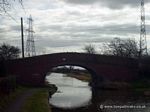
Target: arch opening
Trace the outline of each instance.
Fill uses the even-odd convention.
[[[84,65],[72,64],[68,64],[64,63],[62,64],[54,65],[54,66],[50,68],[48,72],[46,72],[45,76],[46,78],[48,74],[49,75],[54,72],[63,73],[68,75],[66,76],[68,76],[79,79],[80,80],[85,81],[89,83],[89,86],[93,87],[91,88],[96,88],[100,86],[101,86],[102,82],[104,82],[105,78],[101,75],[97,74],[96,73],[93,68],[89,68],[88,66]]]
[[[62,66],[54,67],[51,71],[51,72],[60,73],[66,74],[66,76],[78,79],[78,80],[85,81],[90,83],[92,79],[92,76],[90,72],[85,68],[77,66],[67,65]]]
[[[88,105],[91,103],[92,93],[91,84],[92,86],[93,76],[94,78],[96,74],[90,69],[89,68],[75,65],[70,64],[72,65],[64,64],[66,65],[61,65],[53,67],[50,72],[47,73],[45,79],[46,83],[50,84],[54,84],[57,88],[57,91],[53,94],[49,100],[50,104],[57,107],[64,108],[77,108],[83,106]]]

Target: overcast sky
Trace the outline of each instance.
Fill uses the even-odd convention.
[[[13,3],[12,10],[7,12],[13,17],[10,17],[5,14],[0,15],[0,43],[4,43],[3,42],[20,47],[21,46],[20,27],[20,17],[23,17],[24,21],[24,30],[28,28],[27,19],[29,16],[31,14],[34,21],[33,26],[35,33],[34,32],[35,41],[35,45],[37,54],[45,53],[66,52],[82,52],[84,46],[88,44],[93,44],[99,51],[101,48],[103,43],[111,41],[114,37],[127,38],[131,38],[139,41],[140,31],[140,0],[24,0],[24,7],[23,9],[19,3]],[[150,0],[145,0],[145,4],[146,22],[147,35],[148,47],[150,47]],[[26,40],[26,33],[25,31],[25,42]]]

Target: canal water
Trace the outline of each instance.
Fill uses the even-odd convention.
[[[83,82],[79,80],[74,78],[68,77],[64,74],[60,73],[52,73],[46,77],[47,82],[52,83],[50,84],[55,84],[58,88],[57,92],[51,97],[49,101],[50,103],[51,104],[57,107],[66,108],[75,108],[83,106],[89,105],[92,97],[91,87],[89,85],[88,87],[88,82]]]
[[[133,91],[121,90],[96,90],[92,91],[92,89],[88,84],[87,82],[83,82],[79,80],[74,78],[68,77],[64,74],[60,73],[52,73],[46,77],[46,79],[49,83],[54,84],[58,87],[58,88],[57,92],[53,95],[52,96],[49,100],[50,105],[52,105],[52,112],[150,112],[150,98],[146,97],[143,97],[142,95],[135,93],[131,92]]]

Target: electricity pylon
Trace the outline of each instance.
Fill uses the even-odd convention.
[[[35,46],[34,37],[33,32],[34,34],[33,27],[33,20],[30,14],[30,17],[28,19],[28,26],[29,24],[27,31],[26,29],[27,33],[27,37],[26,50],[26,54],[28,57],[35,56],[36,55]]]
[[[139,53],[139,57],[144,56],[148,54],[147,51],[147,46],[146,33],[145,19],[145,11],[144,4],[144,0],[142,0],[141,3],[141,22],[140,35],[140,44],[139,42],[140,46]]]

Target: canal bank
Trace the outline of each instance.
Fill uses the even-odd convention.
[[[48,102],[48,96],[49,98],[48,91],[50,89],[46,88],[36,88],[35,90],[37,91],[35,92],[25,100],[23,105],[20,111],[18,112],[52,112],[51,109],[51,108]]]
[[[21,112],[115,112],[113,111],[120,112],[149,112],[150,110],[150,101],[149,97],[146,97],[140,94],[134,93],[133,91],[125,90],[101,90],[100,89],[96,90],[95,96],[92,96],[92,100],[91,98],[90,101],[89,105],[77,107],[78,108],[62,108],[50,105],[49,104],[48,100],[49,94],[49,89],[54,92],[56,91],[56,87],[53,91],[52,88],[55,86],[53,85],[52,84],[51,89],[47,87],[45,88],[25,88],[26,93],[22,93],[19,95],[18,95],[17,99],[23,99],[19,97],[21,94],[21,97],[25,97],[24,101],[19,101],[22,106],[17,105],[15,108],[20,108],[22,109],[18,111]],[[68,83],[68,82],[65,75],[65,77],[63,77],[63,82],[59,85],[66,84],[64,85],[69,86],[69,85],[65,85]],[[60,95],[64,95],[63,92],[59,88],[55,94]],[[87,92],[82,89],[86,87],[85,86],[81,86],[78,82],[78,87],[83,88],[81,89],[83,92]],[[137,82],[135,86],[134,84],[134,88],[140,90],[141,93],[141,89],[139,89],[139,83],[137,87]],[[79,92],[74,92],[73,90],[72,94],[74,94],[80,97],[81,95],[76,94]],[[76,81],[72,83],[73,80],[70,80],[70,77],[69,79],[69,84],[71,81],[71,84],[75,84]],[[17,112],[13,110],[11,107],[10,112]],[[65,98],[67,100],[68,100],[69,96],[68,94]],[[83,97],[82,97],[78,99],[81,99],[82,101]],[[76,89],[76,85],[72,85],[75,87]],[[54,98],[54,95],[52,95],[52,98]],[[52,81],[56,82],[56,80],[54,80]],[[145,88],[145,90],[148,90],[148,87],[147,89]],[[62,98],[61,101],[64,101]],[[77,99],[76,97],[73,99]],[[70,88],[70,86],[69,89],[71,92]]]
[[[30,87],[22,86],[18,86],[15,91],[10,94],[6,96],[5,94],[5,96],[1,96],[0,104],[0,108],[1,112],[51,112],[51,108],[48,101],[49,97],[49,91],[53,92],[56,91],[56,87],[55,89],[53,85],[52,86],[50,85],[51,86],[39,87]]]

